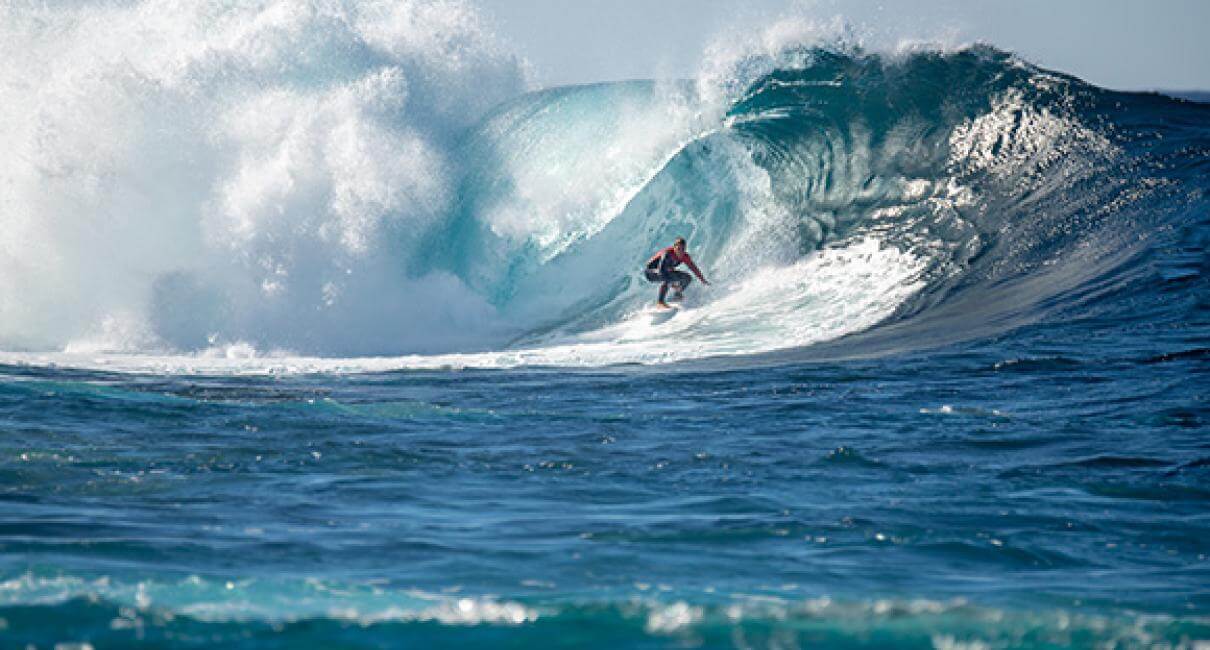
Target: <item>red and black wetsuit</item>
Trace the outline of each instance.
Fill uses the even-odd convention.
[[[670,246],[658,252],[650,258],[645,268],[644,274],[647,280],[661,283],[658,300],[663,304],[670,283],[676,286],[678,293],[684,290],[692,281],[692,277],[687,273],[674,269],[684,262],[700,280],[701,273],[687,252],[677,253],[675,246]]]

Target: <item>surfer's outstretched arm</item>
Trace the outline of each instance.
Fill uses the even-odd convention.
[[[700,282],[701,281],[705,286],[711,284],[705,279],[700,271],[689,255],[685,253],[684,257],[684,261]]]

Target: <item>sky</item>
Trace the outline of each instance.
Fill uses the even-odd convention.
[[[840,15],[874,49],[891,46],[905,39],[936,41],[950,45],[981,40],[1014,52],[1033,63],[1080,77],[1101,86],[1126,90],[1177,90],[1210,89],[1210,0],[898,0],[477,0],[496,32],[532,63],[538,81],[545,86],[634,78],[692,77],[705,46],[726,34],[760,29],[787,15],[828,20]]]

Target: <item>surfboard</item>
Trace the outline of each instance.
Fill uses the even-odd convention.
[[[670,304],[668,308],[653,306],[646,308],[651,324],[656,325],[666,322],[675,316],[681,309],[680,305]]]

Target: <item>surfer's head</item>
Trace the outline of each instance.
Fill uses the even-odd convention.
[[[682,237],[677,237],[674,241],[673,247],[679,252],[683,252],[686,248],[686,240]]]

